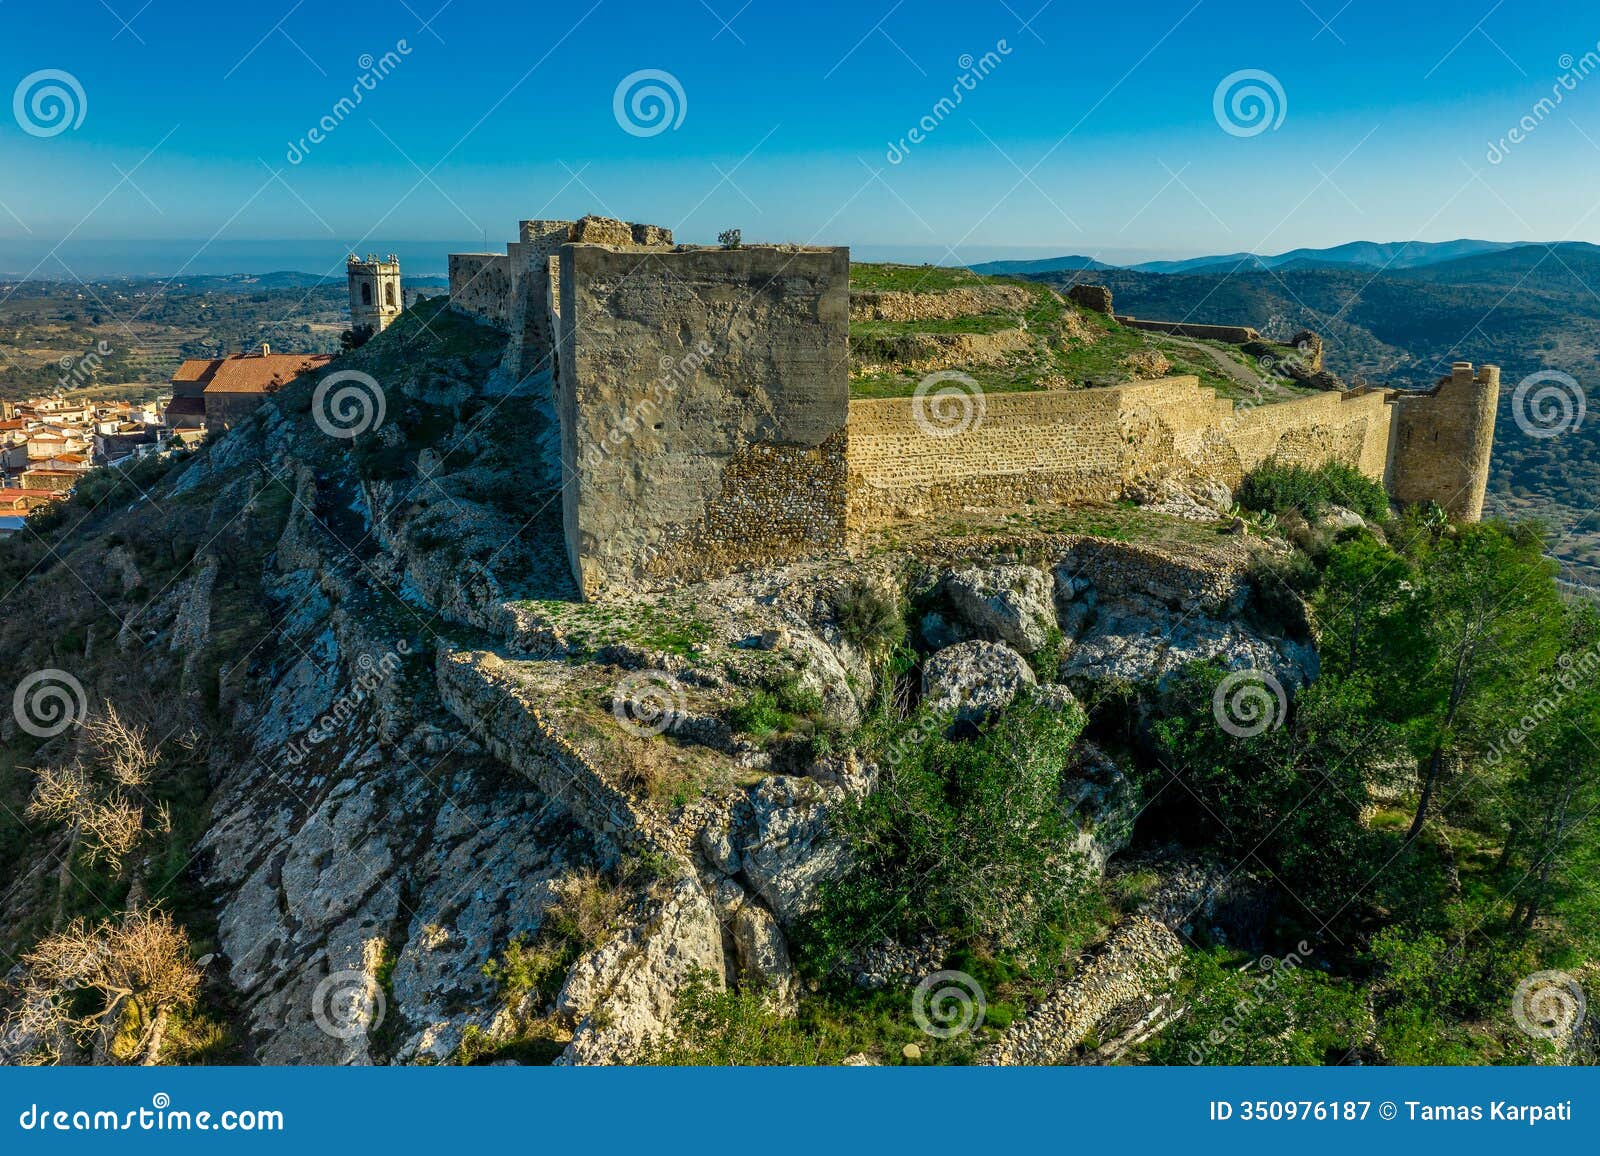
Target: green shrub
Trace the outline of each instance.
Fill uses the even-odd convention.
[[[1278,960],[1241,969],[1218,952],[1187,951],[1183,961],[1179,990],[1186,1009],[1150,1046],[1151,1059],[1164,1064],[1247,1065],[1319,1065],[1339,1062],[1364,1040],[1367,1016],[1361,994],[1307,966],[1310,960],[1298,950]]]
[[[748,698],[728,711],[727,720],[733,732],[763,739],[813,728],[822,713],[823,703],[820,694],[804,686],[799,673],[791,672],[783,677],[771,680],[767,686],[754,690]]]
[[[1383,487],[1354,468],[1334,461],[1315,469],[1269,460],[1245,476],[1238,491],[1238,502],[1247,509],[1275,514],[1297,509],[1305,518],[1316,519],[1332,504],[1345,507],[1372,521],[1383,521],[1388,517],[1389,499]]]
[[[906,637],[907,627],[896,600],[891,594],[866,581],[857,581],[843,590],[834,600],[834,612],[840,630],[845,638],[868,654],[880,657],[891,653],[901,645]]]
[[[656,1041],[646,1052],[644,1062],[655,1065],[690,1066],[784,1066],[821,1064],[820,1041],[810,1036],[793,1020],[781,1016],[770,1000],[758,990],[725,991],[714,986],[708,973],[696,968],[677,997],[671,1038]]]
[[[866,940],[888,936],[908,940],[925,931],[953,933],[1032,960],[1060,944],[1060,929],[1082,918],[1095,891],[1087,885],[1084,864],[1068,850],[1078,829],[1061,802],[1061,774],[1085,722],[1081,709],[1065,713],[1021,699],[972,740],[953,740],[945,734],[950,719],[924,711],[887,729],[875,742],[881,780],[871,795],[840,808],[833,821],[854,852],[856,869],[822,887],[820,909],[803,931],[802,962],[822,973]]]

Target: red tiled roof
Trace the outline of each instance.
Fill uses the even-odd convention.
[[[184,361],[174,373],[170,380],[175,383],[207,380],[220,362],[214,359],[190,359]]]
[[[282,354],[247,354],[230,357],[222,360],[204,390],[209,393],[265,393],[277,388],[302,374],[320,368],[333,360],[332,355]]]

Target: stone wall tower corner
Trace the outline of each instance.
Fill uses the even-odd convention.
[[[1391,494],[1401,503],[1435,502],[1456,520],[1477,521],[1482,515],[1488,480],[1500,386],[1500,367],[1486,364],[1475,371],[1471,362],[1453,362],[1451,373],[1430,392],[1398,397],[1390,483]]]

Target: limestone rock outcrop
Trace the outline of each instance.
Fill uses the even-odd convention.
[[[829,805],[843,798],[843,789],[829,787],[810,778],[775,775],[764,780],[736,806],[731,827],[745,877],[782,924],[788,927],[815,907],[821,882],[841,875],[849,866],[848,852],[841,842],[831,838],[828,822]]]
[[[931,656],[923,667],[923,700],[934,711],[953,714],[962,721],[981,721],[1008,705],[1024,687],[1034,685],[1037,679],[1023,656],[1003,643],[972,641],[946,648]]]
[[[990,567],[970,567],[952,573],[945,582],[945,590],[954,608],[980,636],[1005,643],[1023,655],[1035,653],[1046,645],[1057,626],[1052,576],[1029,565],[1001,565]]]
[[[669,1033],[678,990],[695,974],[709,976],[716,987],[726,985],[721,927],[713,903],[692,879],[680,879],[650,920],[577,961],[555,1003],[558,1014],[577,1023],[561,1062],[583,1064],[614,1063],[636,1058],[648,1043]]]

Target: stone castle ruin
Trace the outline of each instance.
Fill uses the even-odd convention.
[[[947,380],[913,397],[870,400],[849,398],[849,249],[790,245],[675,246],[669,229],[589,216],[577,222],[525,221],[506,252],[450,255],[451,306],[509,334],[505,369],[531,385],[549,380],[560,425],[565,533],[574,574],[584,597],[714,576],[745,565],[844,551],[861,534],[892,523],[969,509],[1113,502],[1148,481],[1218,482],[1231,488],[1268,458],[1311,466],[1340,461],[1383,483],[1401,503],[1434,501],[1459,520],[1482,515],[1500,371],[1461,363],[1431,392],[1364,388],[1248,407],[1225,400],[1187,374],[1104,387],[984,395]]]

